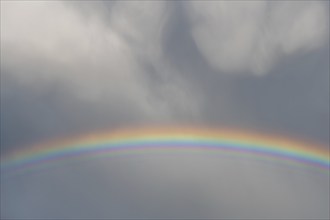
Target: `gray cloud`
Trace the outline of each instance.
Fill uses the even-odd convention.
[[[1,154],[42,141],[100,130],[109,130],[127,126],[177,124],[199,124],[224,127],[229,126],[305,138],[329,145],[329,22],[328,3],[319,1],[307,2],[207,2],[118,2],[114,1],[24,2],[7,2],[1,2],[1,140]],[[288,167],[281,167],[252,160],[216,156],[206,153],[199,155],[166,155],[115,157],[110,160],[59,164],[57,168],[1,180],[1,217],[8,218],[34,217],[44,218],[50,216],[55,218],[138,217],[253,218],[328,218],[329,194],[328,174],[321,174],[308,168],[301,170]]]
[[[259,74],[267,72],[280,56],[284,57],[299,51],[308,51],[318,47],[327,41],[329,26],[325,4],[317,1],[309,2],[295,2],[291,1],[272,2],[254,1],[250,2],[240,1],[231,2],[225,1],[219,1],[206,4],[201,2],[191,2],[188,8],[192,26],[192,33],[198,47],[209,63],[215,68],[224,72],[245,72],[247,71]]]
[[[75,161],[65,162],[44,172],[35,172],[28,175],[8,178],[3,182],[3,187],[5,203],[1,203],[4,216],[35,218],[45,218],[49,216],[56,218],[226,218],[261,218],[282,219],[286,218],[305,219],[319,219],[328,217],[329,193],[327,174],[311,169],[302,169],[257,161],[252,158],[232,157],[225,154],[217,154],[206,152],[199,154],[177,154],[173,153],[169,154],[130,155],[101,160]]]

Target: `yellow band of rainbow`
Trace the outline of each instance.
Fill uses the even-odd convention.
[[[52,141],[41,144],[15,152],[1,159],[1,169],[7,170],[13,168],[22,167],[65,158],[91,154],[106,155],[113,154],[120,152],[145,152],[152,149],[173,150],[179,149],[188,150],[197,149],[203,151],[211,150],[228,151],[239,154],[250,154],[280,160],[284,160],[316,166],[322,169],[329,170],[329,166],[330,156],[328,147],[304,141],[293,140],[278,136],[253,133],[235,130],[198,127],[151,127],[147,128],[139,128],[125,129],[109,132],[103,132]]]

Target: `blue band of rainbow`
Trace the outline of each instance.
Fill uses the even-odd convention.
[[[1,160],[1,169],[8,170],[62,159],[70,157],[77,157],[90,154],[104,156],[118,153],[129,152],[146,152],[154,150],[171,151],[180,150],[189,151],[196,150],[199,152],[212,150],[221,152],[225,151],[240,154],[249,154],[272,159],[289,161],[316,166],[322,169],[329,170],[330,162],[329,148],[305,141],[301,141],[293,140],[277,136],[264,135],[234,130],[224,129],[199,128],[183,127],[168,127],[166,128],[158,128],[128,129],[103,133],[90,134],[83,136],[58,140],[38,145],[12,153]]]

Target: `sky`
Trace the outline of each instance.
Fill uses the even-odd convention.
[[[329,147],[329,1],[86,1],[1,1],[1,37],[0,126],[1,156],[40,142],[99,131],[110,131],[125,127],[162,126],[205,126],[225,128],[231,127],[307,140]],[[1,180],[1,219],[32,218],[233,218],[306,219],[329,218],[329,175],[308,169],[296,169],[245,159],[216,157],[207,152],[200,155],[139,155],[83,162],[59,164],[56,168]]]

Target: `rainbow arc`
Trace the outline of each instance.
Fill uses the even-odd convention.
[[[145,153],[155,150],[164,152],[171,151],[195,151],[199,152],[212,150],[220,153],[224,151],[239,155],[247,154],[263,158],[269,158],[278,161],[288,161],[315,166],[328,171],[330,158],[328,147],[306,141],[290,139],[280,136],[251,133],[243,131],[200,127],[151,127],[147,128],[138,128],[124,129],[116,131],[97,133],[51,141],[23,149],[13,153],[1,159],[1,169],[8,170],[18,168],[22,168],[50,161],[56,161],[66,158],[77,157],[90,154],[102,156],[121,154],[125,152],[134,154],[138,152]]]

